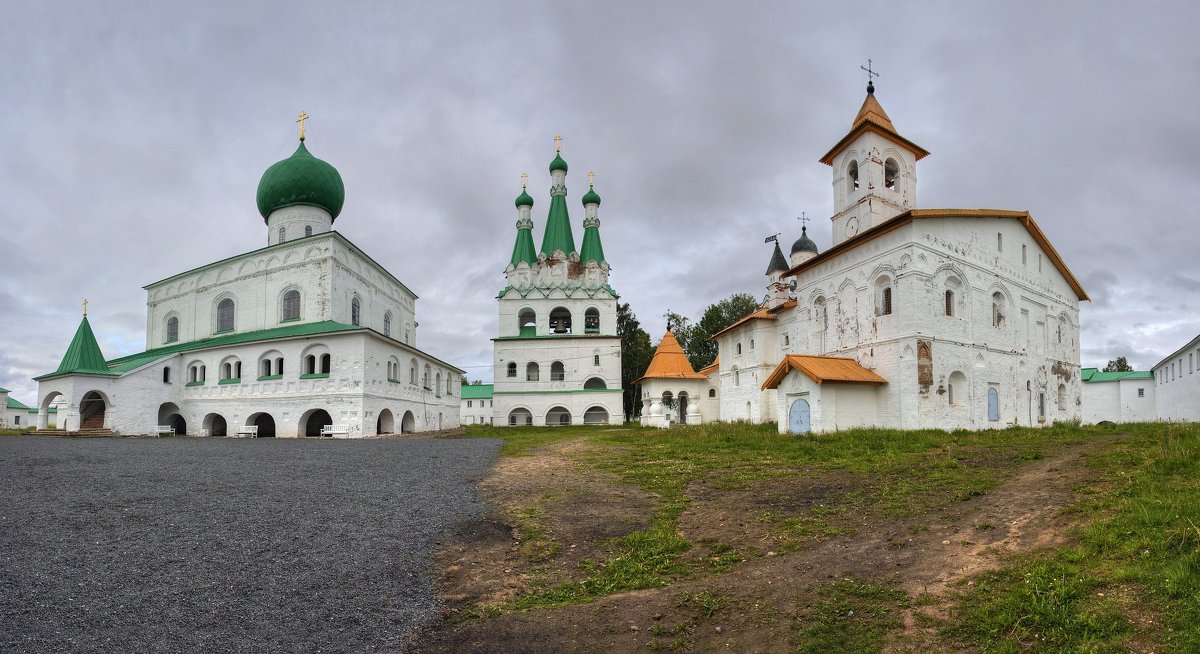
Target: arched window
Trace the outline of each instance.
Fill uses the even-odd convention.
[[[359,299],[356,295],[352,300],[351,307],[351,324],[357,326],[361,325],[361,304]]]
[[[742,354],[742,345],[740,342],[736,343],[736,354],[738,355]]]
[[[446,393],[449,395],[453,395],[453,375],[448,373],[446,380]]]
[[[284,226],[280,226],[278,230],[278,240],[280,244],[286,241],[286,230]]]
[[[300,319],[300,292],[294,288],[284,293],[282,303],[282,321],[295,320]]]
[[[952,406],[960,405],[965,403],[967,391],[965,375],[959,371],[955,371],[950,375],[947,386],[947,394],[948,404]]]
[[[734,378],[734,386],[740,386],[740,370],[735,366],[732,370]]]
[[[847,191],[851,193],[859,189],[859,173],[857,161],[851,161],[847,170]]]
[[[410,383],[416,386],[417,382],[417,364],[414,358],[410,363]]]
[[[708,392],[708,397],[711,398],[715,398],[716,396],[716,389],[712,389],[710,388]]]
[[[442,388],[442,375],[440,371],[436,373],[436,379],[434,387],[435,395],[440,397]]]
[[[304,237],[308,237],[312,235],[312,226],[307,224],[304,228]]]
[[[944,300],[944,310],[946,316],[954,316],[954,291],[950,290],[946,290]]]
[[[884,187],[892,190],[896,190],[896,183],[899,172],[899,168],[897,163],[893,158],[889,158],[885,161],[884,170]]]
[[[260,363],[260,376],[272,376],[273,362],[270,358],[266,358],[268,359],[263,359]]]
[[[233,331],[235,324],[235,302],[230,298],[224,298],[217,304],[217,327],[216,332]]]
[[[304,374],[316,374],[317,370],[317,359],[316,355],[307,355],[304,359]]]
[[[391,312],[386,312],[384,318],[384,335],[390,337],[391,333]]]
[[[1058,409],[1061,411],[1067,411],[1067,387],[1063,384],[1058,385]]]
[[[527,364],[526,375],[526,381],[539,381],[539,376],[540,372],[539,365],[535,362],[531,362]]]
[[[826,299],[822,296],[818,296],[814,301],[813,306],[813,319],[821,330],[824,330],[828,328]]]
[[[551,371],[551,381],[563,381],[565,378],[565,367],[563,363],[559,361],[552,362]]]
[[[564,307],[557,307],[550,312],[550,332],[556,334],[570,334],[572,329],[572,321],[570,311]]]
[[[585,313],[585,333],[592,334],[597,334],[600,330],[600,315],[598,309],[594,308],[588,308]]]
[[[329,374],[331,370],[331,355],[327,353],[321,355],[320,360],[320,373],[325,374]]]
[[[167,319],[166,328],[166,336],[165,343],[172,343],[178,341],[179,337],[178,330],[179,332],[179,321],[177,317],[173,316]]]
[[[1003,244],[1002,233],[997,233],[997,251],[1002,253],[1003,249]]]
[[[584,389],[589,390],[599,390],[607,388],[607,383],[601,378],[595,377],[587,379],[584,385]]]
[[[241,362],[235,358],[230,358],[221,363],[221,380],[233,380],[241,378]]]
[[[518,335],[527,337],[536,335],[536,314],[531,308],[525,308],[520,311],[518,317]]]
[[[284,361],[283,357],[279,357],[275,359],[275,375],[283,375],[283,367]]]
[[[162,379],[163,383],[171,383],[171,370],[169,366],[163,368],[162,375]]]
[[[517,377],[517,364],[514,362],[509,362],[507,365],[507,377],[512,378]]]
[[[430,385],[430,381],[431,377],[430,368],[428,364],[426,364],[423,371],[422,380],[422,386],[427,390],[432,390]]]
[[[599,353],[594,353],[593,358],[594,367],[595,366],[600,366],[601,364],[600,357]]]
[[[893,292],[892,281],[890,277],[886,275],[882,275],[875,281],[876,295],[875,316],[891,315],[893,310]]]
[[[1003,294],[997,291],[993,293],[992,302],[993,326],[997,328],[1003,328],[1005,320],[1005,302]]]

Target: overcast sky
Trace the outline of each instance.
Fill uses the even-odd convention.
[[[297,112],[307,111],[309,151],[340,169],[347,199],[335,227],[418,293],[419,347],[489,380],[501,274],[511,252],[520,172],[529,171],[537,242],[545,222],[554,134],[562,133],[572,219],[579,243],[587,170],[595,170],[605,252],[613,267],[612,282],[657,342],[668,308],[696,318],[703,307],[736,291],[764,294],[768,234],[797,239],[801,211],[814,218],[809,232],[822,250],[830,244],[831,173],[816,160],[845,134],[864,97],[866,59],[881,73],[876,94],[900,132],[933,153],[918,165],[918,207],[1029,210],[1094,300],[1081,308],[1083,366],[1100,366],[1119,354],[1146,369],[1200,332],[1200,220],[1188,204],[1200,190],[1200,48],[1194,34],[1200,3],[1002,2],[877,3],[725,2],[376,2],[6,2],[0,35],[0,382],[27,405],[36,403],[34,376],[55,369],[78,324],[81,298],[107,358],[144,350],[145,283],[266,245],[266,229],[254,203],[262,171],[295,149]]]

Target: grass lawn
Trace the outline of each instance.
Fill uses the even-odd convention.
[[[1200,651],[1200,426],[1158,424],[1085,427],[1019,428],[979,432],[861,430],[801,437],[778,435],[773,425],[717,424],[660,430],[632,427],[468,428],[467,435],[506,438],[501,457],[533,457],[566,444],[577,468],[607,475],[651,493],[659,500],[645,527],[605,544],[603,558],[578,561],[569,579],[531,576],[513,599],[471,614],[482,620],[509,612],[529,612],[578,605],[628,591],[717,578],[765,553],[741,544],[689,541],[680,526],[680,518],[694,503],[695,483],[729,493],[761,488],[763,483],[836,475],[862,483],[829,502],[798,513],[756,516],[771,529],[773,549],[787,554],[829,537],[854,538],[846,515],[870,515],[882,521],[915,522],[938,511],[985,495],[1028,465],[1064,452],[1082,452],[1094,474],[1066,511],[1073,525],[1061,546],[1018,552],[939,599],[941,617],[925,626],[943,640],[989,652]],[[794,611],[793,651],[826,651],[835,644],[852,644],[854,651],[880,651],[902,627],[899,613],[933,600],[904,592],[880,579],[840,579],[818,584],[817,599]],[[563,547],[533,501],[507,518],[531,537],[522,545],[534,572]],[[996,526],[982,522],[973,527],[982,533]],[[702,546],[707,556],[688,556]]]

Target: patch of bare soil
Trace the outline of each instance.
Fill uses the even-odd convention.
[[[613,595],[587,604],[465,620],[450,618],[421,634],[411,652],[492,652],[542,654],[653,651],[768,653],[795,651],[800,618],[819,600],[822,587],[845,577],[901,589],[914,597],[926,596],[904,612],[905,631],[892,635],[887,649],[898,652],[956,651],[938,638],[933,623],[946,606],[941,598],[951,584],[1002,564],[1006,555],[1064,543],[1070,520],[1062,511],[1075,501],[1074,488],[1091,477],[1082,457],[1099,442],[1069,447],[1042,460],[1006,462],[989,466],[1004,481],[990,492],[964,501],[948,501],[916,517],[900,519],[882,517],[859,499],[872,480],[859,475],[804,471],[755,483],[752,488],[731,491],[696,483],[689,490],[690,506],[680,519],[680,532],[696,545],[688,557],[713,557],[713,543],[739,555],[727,572],[695,575],[665,588]],[[565,485],[602,493],[582,522],[605,521],[610,511],[624,530],[647,518],[654,502],[625,487],[578,472],[559,450],[503,462],[486,484],[488,498],[498,498],[496,515],[505,515],[531,493],[539,498],[567,543],[578,537],[577,546],[602,529],[598,524],[576,525],[558,519],[582,508],[577,499],[567,501],[568,510],[553,507]],[[447,548],[439,559],[449,571],[442,582],[452,608],[477,606],[510,596],[520,588],[528,571],[506,527],[479,528],[474,539]],[[565,550],[550,559],[566,577],[579,558]],[[781,547],[779,537],[798,521],[801,539]],[[463,579],[465,565],[478,570]]]
[[[480,492],[492,508],[486,518],[465,524],[450,542],[434,555],[435,569],[441,572],[439,597],[448,608],[443,614],[452,615],[463,609],[497,604],[509,600],[536,577],[541,584],[555,584],[578,577],[581,559],[603,560],[611,541],[646,527],[657,506],[658,497],[598,471],[581,469],[570,457],[582,445],[576,440],[550,446],[531,456],[500,459],[492,474],[481,482]]]

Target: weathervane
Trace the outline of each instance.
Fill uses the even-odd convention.
[[[781,234],[781,232],[765,238],[764,243],[778,242],[778,238]]]
[[[562,138],[560,134],[556,134],[554,138],[556,153],[560,153],[561,147]]]
[[[301,110],[297,122],[300,126],[300,134],[299,138],[301,142],[305,140],[305,126],[304,121],[308,119],[309,117],[307,113]]]

